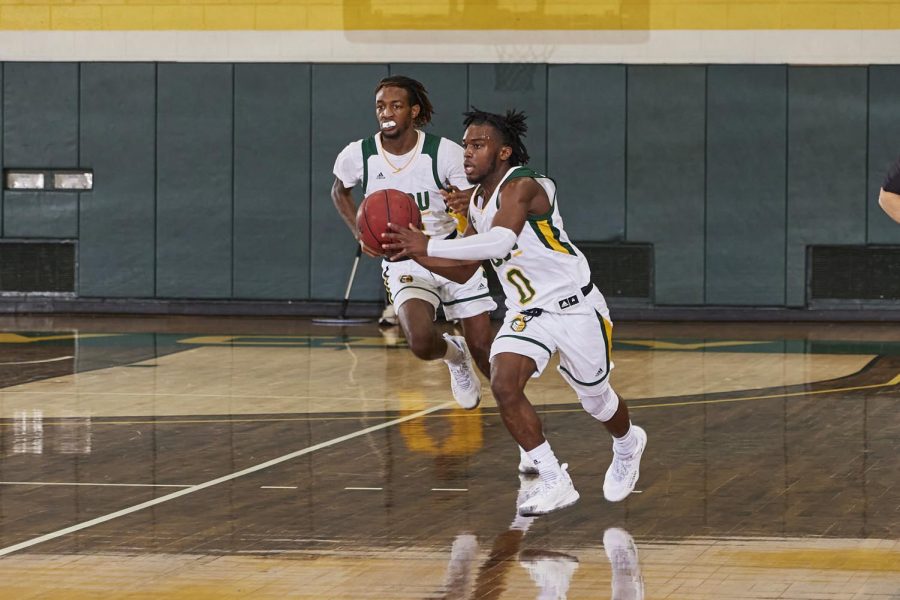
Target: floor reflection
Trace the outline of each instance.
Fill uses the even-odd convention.
[[[0,334],[0,554],[0,598],[243,598],[504,600],[578,598],[597,600],[895,599],[900,588],[900,474],[897,457],[900,452],[900,326],[792,327],[621,324],[614,377],[652,439],[636,493],[621,503],[607,504],[600,489],[610,456],[610,445],[559,378],[546,377],[528,386],[551,442],[567,460],[581,500],[570,508],[536,518],[516,515],[517,498],[536,480],[516,477],[517,452],[490,397],[475,411],[453,409],[445,366],[412,359],[401,338],[364,328],[342,333],[290,322],[227,320],[205,328],[174,321],[161,333],[144,323],[101,333],[83,333],[65,325],[52,330]],[[72,532],[72,527],[159,499],[179,489],[186,494]]]
[[[581,564],[575,551],[564,552],[542,547],[522,548],[522,542],[534,522],[541,517],[527,517],[519,515],[515,508],[539,480],[534,476],[519,475],[520,487],[513,511],[514,516],[508,528],[495,537],[487,557],[482,559],[480,553],[480,544],[476,534],[469,532],[460,533],[454,539],[444,580],[442,600],[491,600],[503,597],[507,591],[507,578],[516,576],[513,572],[519,567],[525,570],[537,589],[534,595],[535,600],[566,600],[574,576]],[[609,561],[611,588],[610,600],[644,600],[644,583],[641,571],[637,546],[631,534],[621,527],[610,527],[603,533],[602,546]],[[587,562],[590,568],[596,563]]]

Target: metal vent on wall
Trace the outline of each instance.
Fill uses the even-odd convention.
[[[809,265],[809,300],[869,300],[873,301],[900,300],[900,246],[810,246],[808,255]]]
[[[575,245],[583,252],[588,261],[593,278],[593,282],[607,298],[616,298],[652,301],[653,295],[653,244],[637,243],[607,243],[574,241]]]
[[[0,292],[37,293],[74,293],[76,260],[75,241],[42,241],[0,240]]]

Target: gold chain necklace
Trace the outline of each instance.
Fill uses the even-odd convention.
[[[421,135],[417,131],[417,141],[415,147],[410,151],[412,154],[405,164],[399,167],[395,165],[389,160],[382,144],[379,144],[382,157],[392,170],[394,174],[399,173],[411,164],[417,157],[419,153],[419,143]]]

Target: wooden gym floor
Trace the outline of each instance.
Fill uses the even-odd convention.
[[[108,318],[3,318],[0,326],[0,599],[60,598],[551,599],[900,599],[900,324],[705,324],[619,323],[615,330],[613,385],[650,435],[637,492],[620,504],[603,501],[601,485],[612,447],[602,427],[581,410],[573,394],[553,369],[527,387],[558,457],[567,463],[582,500],[571,508],[539,518],[515,518],[515,500],[520,487],[532,484],[516,474],[518,455],[490,396],[472,413],[454,408],[444,363],[420,363],[406,350],[396,328],[320,326],[294,319]]]

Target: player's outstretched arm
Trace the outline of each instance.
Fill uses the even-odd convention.
[[[882,188],[880,191],[879,200],[879,204],[886,214],[892,218],[895,222],[900,223],[900,194],[889,192]]]
[[[331,191],[331,197],[334,205],[343,220],[350,230],[354,237],[359,243],[364,253],[369,256],[375,258],[381,257],[380,253],[367,247],[359,240],[359,236],[356,225],[356,214],[357,208],[352,193],[353,188],[348,188],[344,187],[343,183],[339,178],[335,178]]]

